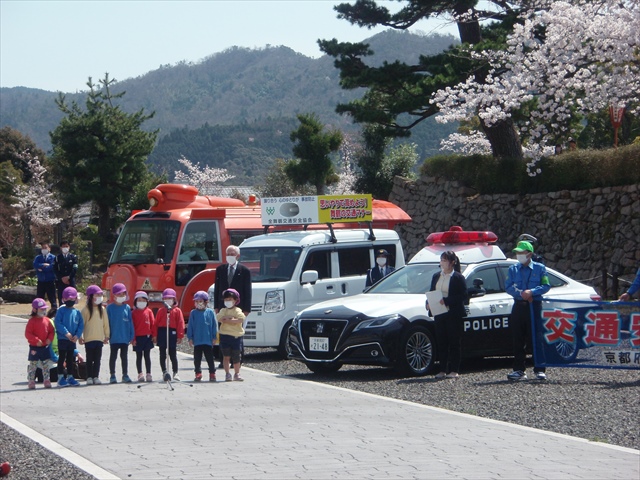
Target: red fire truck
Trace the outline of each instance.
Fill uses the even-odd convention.
[[[208,196],[200,196],[196,187],[179,184],[161,184],[147,193],[150,205],[148,210],[134,212],[126,222],[115,245],[102,280],[102,288],[109,294],[113,284],[122,283],[127,287],[130,299],[138,289],[148,293],[151,308],[156,309],[161,305],[161,294],[166,287],[177,291],[178,305],[187,313],[193,308],[193,294],[200,289],[206,291],[215,280],[215,268],[223,262],[226,248],[229,244],[240,245],[244,239],[265,232],[261,219],[261,206],[251,197],[248,205],[237,199]],[[392,229],[397,224],[410,222],[411,218],[399,207],[387,201],[372,200],[373,220],[371,227]],[[332,228],[362,228],[362,224],[356,223],[333,223]],[[302,229],[302,225],[277,225],[276,230]],[[309,225],[308,228],[327,228],[320,225]]]

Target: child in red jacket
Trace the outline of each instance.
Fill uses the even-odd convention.
[[[44,379],[43,383],[45,388],[51,388],[50,371],[53,363],[50,357],[50,353],[49,344],[51,344],[55,335],[55,329],[53,324],[46,314],[48,308],[46,302],[41,298],[36,298],[32,303],[32,317],[28,320],[25,331],[25,336],[29,344],[28,389],[35,389],[35,381],[36,371],[39,366],[42,370]]]
[[[155,321],[153,312],[148,306],[148,296],[146,292],[142,291],[137,291],[134,297],[135,307],[132,313],[135,335],[135,339],[133,343],[133,349],[136,353],[136,364],[138,375],[138,382],[152,382],[150,350],[154,348],[153,337]],[[142,372],[142,359],[144,355],[146,378]]]
[[[177,297],[176,292],[172,289],[168,288],[163,291],[162,299],[165,305],[158,310],[156,315],[154,331],[154,339],[160,350],[160,363],[163,374],[163,381],[171,381],[171,376],[167,370],[166,365],[167,347],[169,351],[169,356],[171,361],[174,380],[180,381],[178,373],[177,344],[182,342],[184,337],[185,325],[183,314],[177,304]],[[169,328],[167,333],[167,325]]]

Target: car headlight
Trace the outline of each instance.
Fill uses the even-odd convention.
[[[291,325],[291,327],[297,330],[298,329],[299,319],[299,313],[296,312],[296,314],[293,319]]]
[[[273,313],[278,312],[284,310],[285,307],[284,290],[273,290],[275,291],[270,291],[265,294],[264,313]]]
[[[354,332],[362,329],[369,328],[376,328],[383,327],[387,326],[393,322],[398,320],[401,316],[398,314],[394,314],[389,316],[366,320],[360,323],[355,327]]]

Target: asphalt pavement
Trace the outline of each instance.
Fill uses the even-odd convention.
[[[45,389],[26,389],[27,345],[24,335],[25,319],[0,314],[0,402],[1,420],[94,476],[103,479],[214,478],[262,479],[397,478],[478,478],[640,479],[640,451],[629,449],[397,400],[243,368],[244,383],[223,381],[194,383],[192,358],[179,353],[181,382],[161,383],[157,348],[151,352],[155,383],[106,385],[108,377],[108,348],[104,350],[101,375],[104,385]],[[129,374],[135,379],[135,354],[129,350]]]

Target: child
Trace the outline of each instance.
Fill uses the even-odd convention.
[[[137,291],[134,297],[135,307],[132,314],[135,336],[133,348],[136,353],[136,364],[138,375],[138,382],[145,382],[145,377],[142,372],[142,357],[144,356],[147,382],[152,382],[150,350],[154,348],[152,336],[155,322],[153,312],[148,306],[148,296],[146,292],[142,291]]]
[[[64,305],[60,307],[56,313],[55,320],[55,327],[58,339],[58,351],[59,355],[58,364],[58,386],[62,387],[79,385],[71,372],[75,359],[76,343],[83,333],[84,329],[84,321],[80,311],[74,308],[78,298],[77,290],[73,287],[68,287],[63,290],[62,299]]]
[[[106,308],[109,323],[110,333],[110,357],[109,361],[110,375],[109,383],[113,384],[117,383],[115,372],[115,366],[118,355],[120,353],[122,372],[122,383],[131,383],[132,381],[128,375],[128,346],[135,340],[135,334],[132,317],[131,308],[125,303],[128,299],[128,297],[125,285],[121,283],[117,283],[113,285],[111,292],[116,303],[110,303]]]
[[[35,389],[35,382],[36,370],[39,365],[42,370],[44,378],[44,388],[51,388],[50,373],[50,369],[53,362],[50,357],[50,345],[53,341],[55,337],[55,330],[49,318],[46,317],[47,307],[46,302],[41,298],[36,298],[32,303],[32,307],[31,318],[28,320],[25,331],[25,336],[29,344],[28,389]]]
[[[223,356],[223,364],[225,372],[225,381],[232,381],[230,370],[230,360],[233,360],[234,375],[233,381],[241,381],[245,380],[239,374],[241,364],[240,359],[241,343],[244,332],[243,324],[245,316],[241,309],[236,306],[240,301],[240,294],[234,289],[228,289],[223,292],[223,299],[225,307],[219,310],[217,317],[218,321],[221,325],[219,332],[220,336],[220,346]]]
[[[162,298],[165,305],[158,310],[156,316],[154,330],[154,339],[160,350],[160,363],[163,374],[164,381],[170,381],[171,377],[166,368],[167,347],[169,350],[169,356],[172,364],[173,378],[178,381],[180,381],[178,374],[177,344],[182,342],[184,335],[185,326],[183,314],[177,304],[177,299],[176,292],[172,289],[168,288],[163,291]],[[168,339],[167,343],[167,324],[169,326]]]
[[[110,330],[108,318],[105,308],[102,304],[103,300],[103,291],[96,285],[90,285],[86,291],[87,298],[86,304],[81,313],[85,323],[85,328],[80,343],[85,345],[86,355],[87,385],[99,385],[102,383],[99,377],[103,345],[107,343],[110,336]]]
[[[197,291],[194,296],[195,309],[190,312],[187,334],[189,341],[189,345],[194,348],[194,357],[195,381],[202,381],[201,365],[202,357],[204,353],[209,369],[209,382],[216,382],[215,365],[213,354],[213,346],[216,342],[218,326],[214,311],[207,307],[209,297],[206,291]]]

